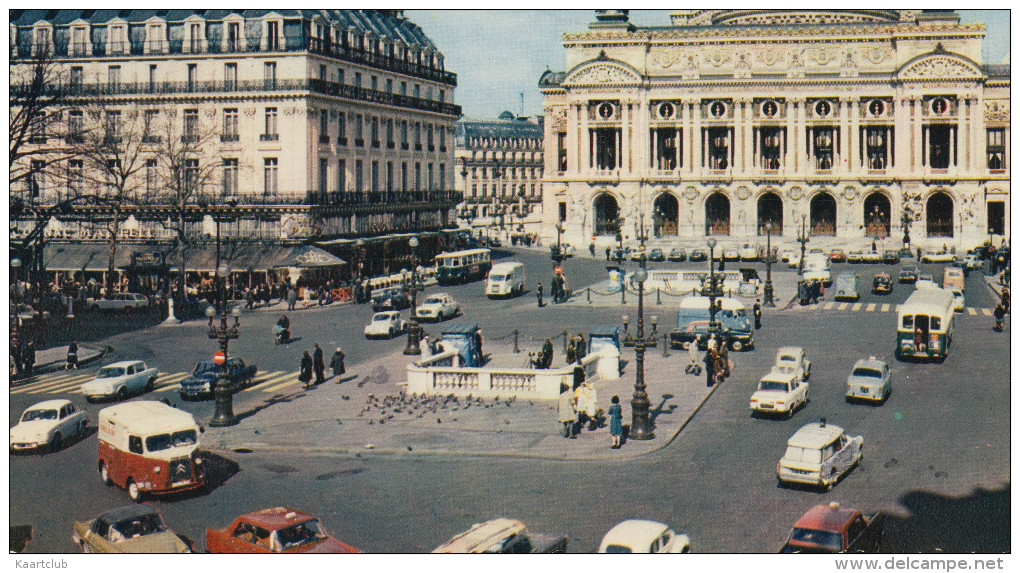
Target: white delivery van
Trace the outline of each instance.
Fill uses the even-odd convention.
[[[525,269],[523,264],[519,262],[506,262],[493,265],[489,273],[486,284],[486,294],[489,298],[506,297],[513,297],[525,292]]]

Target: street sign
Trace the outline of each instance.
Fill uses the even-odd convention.
[[[213,356],[214,362],[218,365],[223,365],[226,360],[226,355],[221,351],[217,351]]]

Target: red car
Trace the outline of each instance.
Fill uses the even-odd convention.
[[[830,254],[830,262],[846,262],[847,257],[845,251],[841,249],[834,249]]]
[[[361,553],[361,550],[340,541],[328,535],[318,519],[306,513],[283,507],[276,507],[257,511],[242,515],[226,528],[220,529],[206,529],[206,550],[211,553]]]
[[[884,516],[880,512],[867,517],[854,508],[841,508],[837,502],[833,502],[828,505],[817,505],[806,512],[795,524],[786,543],[779,553],[880,553],[882,535],[884,535]]]

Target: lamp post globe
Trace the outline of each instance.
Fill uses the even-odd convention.
[[[417,294],[419,289],[418,278],[418,259],[416,250],[420,243],[417,236],[412,236],[408,242],[412,256],[411,285],[412,301],[410,323],[408,327],[407,345],[403,352],[406,355],[421,355],[420,342],[420,326],[417,320]]]

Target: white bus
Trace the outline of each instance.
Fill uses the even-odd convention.
[[[954,298],[950,291],[936,287],[917,289],[899,309],[897,320],[897,340],[896,355],[900,358],[921,358],[930,359],[940,363],[947,357],[953,334]]]

